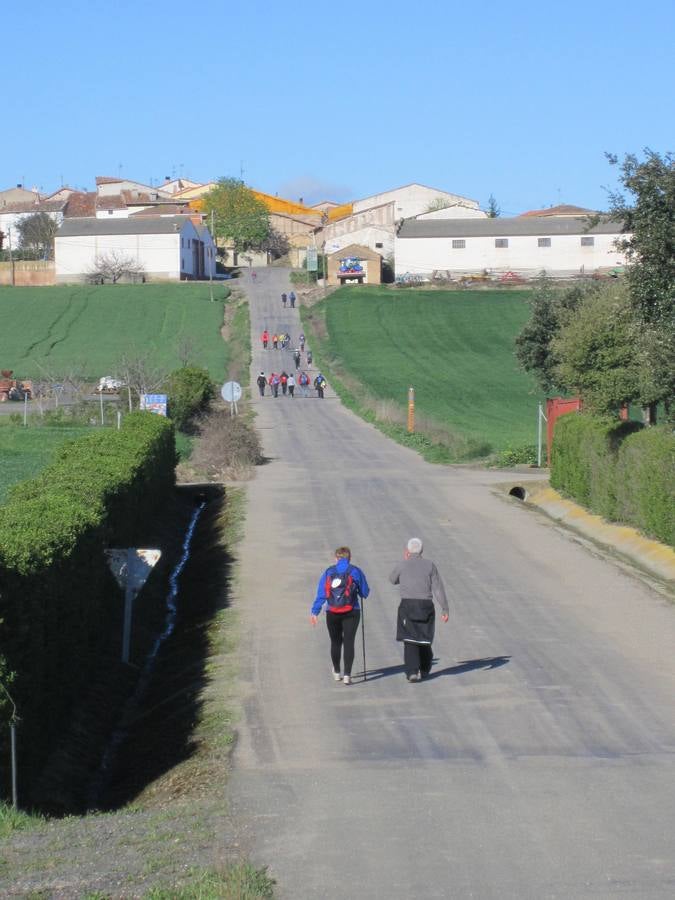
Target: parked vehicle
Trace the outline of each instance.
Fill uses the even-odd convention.
[[[13,378],[13,370],[0,370],[0,402],[31,400],[33,392],[33,386],[31,380],[21,381]]]
[[[118,393],[124,385],[122,381],[111,376],[104,376],[99,379],[99,383],[95,389],[97,393],[114,394]]]

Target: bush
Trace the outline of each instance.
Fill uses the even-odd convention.
[[[497,467],[509,468],[515,465],[524,464],[535,466],[537,464],[538,454],[537,445],[522,445],[524,446],[506,448],[498,453],[495,463]]]
[[[175,371],[170,375],[167,387],[169,415],[179,430],[186,430],[195,416],[205,411],[215,395],[214,385],[207,370],[196,366],[186,366]]]
[[[317,272],[297,271],[292,271],[290,274],[290,280],[292,284],[314,284],[317,280]]]
[[[639,423],[619,421],[611,418],[595,417],[585,413],[564,415],[556,422],[551,457],[551,485],[590,510],[610,520],[616,519],[616,453],[621,442],[628,434],[642,427]]]
[[[142,539],[148,518],[165,502],[174,485],[175,450],[173,427],[165,418],[141,412],[128,415],[120,431],[98,431],[62,446],[55,461],[35,479],[13,487],[7,504],[0,508],[0,646],[0,676],[6,685],[8,673],[13,673],[11,692],[21,718],[22,781],[29,786],[59,734],[63,731],[73,704],[84,689],[103,649],[110,645],[112,626],[120,608],[119,591],[106,565],[105,546],[136,546]],[[5,771],[8,707],[0,705],[0,770]]]
[[[663,426],[645,429],[627,437],[619,449],[616,467],[617,497],[616,502],[618,518],[634,525],[645,533],[675,547],[675,436],[671,428]]]

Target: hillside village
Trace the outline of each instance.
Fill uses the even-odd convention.
[[[527,211],[515,217],[490,216],[476,200],[414,182],[347,203],[325,200],[312,206],[253,190],[253,195],[267,207],[271,229],[283,236],[289,249],[283,261],[295,269],[304,266],[308,246],[326,254],[328,283],[381,283],[384,264],[398,281],[450,280],[477,275],[501,280],[533,278],[542,273],[562,277],[615,271],[626,263],[616,246],[622,224],[582,207],[567,205]],[[96,259],[108,255],[133,258],[144,280],[200,280],[216,276],[218,254],[227,267],[268,265],[276,260],[270,252],[249,252],[243,256],[213,237],[202,202],[216,182],[198,183],[182,178],[168,179],[156,187],[124,178],[98,176],[94,192],[65,187],[46,195],[21,185],[0,191],[0,245],[5,262],[0,264],[0,284],[58,284],[90,280]],[[45,213],[58,227],[54,242],[54,260],[12,260],[18,250],[17,223],[37,213]],[[359,260],[357,274],[340,264],[346,259]]]

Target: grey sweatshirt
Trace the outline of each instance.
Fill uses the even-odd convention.
[[[432,600],[434,597],[445,614],[449,612],[448,602],[442,580],[434,563],[417,555],[413,555],[397,564],[389,575],[390,583],[400,585],[400,594],[402,599]]]

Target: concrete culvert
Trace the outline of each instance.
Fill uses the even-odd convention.
[[[509,492],[509,496],[515,497],[517,499],[524,501],[527,499],[527,491],[521,486],[513,486]]]

